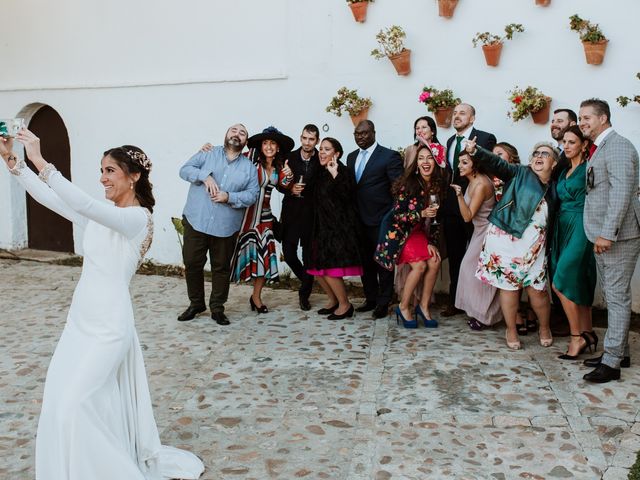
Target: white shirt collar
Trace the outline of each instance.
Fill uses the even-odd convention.
[[[594,144],[597,146],[601,145],[600,144],[608,134],[612,131],[613,131],[613,127],[611,126],[599,134],[597,138],[595,139]]]
[[[473,125],[470,125],[466,130],[461,133],[456,132],[456,137],[458,136],[462,136],[463,138],[468,139],[468,135],[469,135],[471,131],[474,127]]]
[[[367,158],[369,158],[375,149],[378,145],[377,142],[374,142],[373,144],[366,149],[365,149],[367,152]],[[363,149],[360,149],[360,154],[362,153]]]

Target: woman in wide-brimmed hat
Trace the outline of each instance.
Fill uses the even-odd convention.
[[[258,171],[258,180],[261,188],[259,197],[255,204],[246,210],[232,262],[232,280],[237,281],[254,279],[253,292],[249,300],[251,308],[259,313],[268,313],[268,308],[262,303],[261,292],[266,282],[278,282],[278,264],[276,252],[276,242],[273,231],[274,218],[270,206],[271,191],[278,185],[285,187],[292,181],[292,173],[284,159],[294,145],[294,141],[273,127],[267,127],[262,133],[249,137],[248,144],[250,149],[249,156],[255,164]]]

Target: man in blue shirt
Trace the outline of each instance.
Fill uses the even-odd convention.
[[[259,192],[257,170],[253,163],[241,153],[247,142],[248,134],[245,125],[237,124],[230,127],[225,135],[224,146],[217,146],[208,151],[200,151],[190,158],[180,169],[180,177],[191,183],[183,213],[184,238],[183,257],[190,306],[177,317],[179,321],[191,320],[198,314],[205,311],[204,270],[208,252],[211,265],[212,287],[209,303],[212,318],[220,325],[226,325],[230,323],[224,313],[224,305],[228,297],[230,278],[230,264],[243,218],[245,209],[256,202]]]

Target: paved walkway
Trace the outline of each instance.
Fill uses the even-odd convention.
[[[189,449],[202,456],[207,467],[204,479],[338,479],[361,480],[408,479],[624,479],[640,448],[639,401],[640,374],[636,368],[623,370],[623,381],[600,386],[587,384],[580,379],[587,369],[578,363],[562,362],[555,358],[565,348],[565,338],[548,350],[538,346],[534,336],[523,337],[525,348],[517,353],[506,350],[502,328],[473,334],[460,316],[443,320],[439,329],[404,330],[390,319],[374,322],[362,315],[334,324],[315,314],[300,314],[294,292],[267,289],[264,298],[274,313],[258,316],[248,311],[249,286],[233,287],[227,312],[233,325],[220,328],[205,315],[184,324],[174,319],[185,306],[185,284],[181,279],[138,275],[132,286],[138,331],[142,343],[156,416],[163,442]],[[4,344],[0,358],[0,479],[33,479],[34,438],[46,369],[63,324],[80,268],[0,259],[0,337]],[[632,359],[640,358],[638,335],[633,334]],[[319,308],[323,298],[313,295],[314,307]]]

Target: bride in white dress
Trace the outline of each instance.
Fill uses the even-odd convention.
[[[94,200],[63,177],[40,153],[39,139],[27,129],[22,129],[16,137],[25,147],[27,155],[40,172],[37,177],[12,151],[13,139],[0,137],[0,153],[10,170],[35,200],[84,229],[83,245],[84,259],[81,277],[75,290],[65,326],[48,369],[36,441],[36,480],[135,480],[198,479],[204,470],[202,463],[193,453],[161,445],[154,417],[141,350],[136,332],[129,290],[130,281],[151,243],[153,228],[151,213],[154,203],[149,176],[151,163],[142,150],[130,145],[106,151],[101,163],[101,179],[106,197],[113,205]]]

